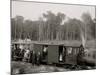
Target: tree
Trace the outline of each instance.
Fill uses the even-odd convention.
[[[96,26],[95,23],[91,17],[92,16],[88,13],[83,13],[82,18],[83,24],[84,22],[85,30],[85,37],[87,40],[94,39],[95,39],[95,33],[96,29],[95,31]]]
[[[47,11],[47,15],[45,12],[43,15],[44,18],[46,18],[46,23],[45,23],[47,26],[47,38],[50,40],[58,39],[59,41],[61,33],[60,32],[61,28],[60,30],[60,26],[65,17],[65,15],[64,14],[59,12],[57,15],[51,12],[52,11]]]
[[[48,11],[45,13],[43,13],[43,16],[39,18],[39,19],[35,21],[29,20],[24,20],[24,17],[20,16],[16,16],[16,17],[11,19],[11,36],[13,40],[16,39],[23,39],[28,38],[32,40],[42,41],[47,40],[45,41],[50,40],[82,40],[82,44],[83,42],[85,45],[85,41],[88,40],[95,39],[96,37],[96,19],[92,19],[90,14],[88,13],[83,13],[82,17],[82,21],[78,19],[74,18],[69,18],[68,21],[64,22],[64,25],[63,22],[66,16],[63,13],[59,12],[56,14],[52,13],[54,12]]]
[[[16,39],[20,39],[18,38],[22,39],[22,38],[23,34],[22,36],[23,32],[23,26],[24,18],[21,16],[17,16],[15,17],[16,25]]]
[[[84,24],[79,20],[74,18],[75,19],[70,19],[66,22],[64,24],[65,36],[64,35],[66,41],[67,40],[80,40],[80,34],[82,33],[80,33],[82,29],[82,27],[80,27]]]
[[[11,36],[12,38],[10,39],[14,40],[16,37],[16,23],[14,18],[12,18],[11,21]]]

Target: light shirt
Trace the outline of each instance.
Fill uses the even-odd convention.
[[[47,50],[46,46],[43,51],[46,52]]]
[[[25,50],[25,52],[24,57],[28,57],[28,55],[30,51],[29,50]]]

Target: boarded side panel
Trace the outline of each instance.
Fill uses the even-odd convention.
[[[38,44],[34,44],[34,50],[37,54],[37,52],[42,52],[42,45]]]
[[[53,46],[48,46],[48,63],[58,63],[58,46],[54,46],[52,45]]]

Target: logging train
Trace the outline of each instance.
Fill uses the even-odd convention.
[[[23,61],[23,60],[25,53],[25,49],[26,49],[30,50],[29,55],[27,59],[28,61],[26,62],[29,62],[33,64],[54,64],[58,65],[56,64],[65,65],[65,64],[72,65],[83,65],[83,64],[87,65],[91,65],[95,66],[96,64],[96,52],[95,50],[91,50],[87,52],[85,51],[84,47],[80,44],[65,44],[67,45],[63,44],[54,44],[40,43],[26,42],[28,43],[24,42],[12,42],[12,49],[11,54],[12,54],[11,58],[12,56],[12,61],[14,60],[19,61],[17,60]]]

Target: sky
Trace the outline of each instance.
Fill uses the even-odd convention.
[[[45,3],[35,2],[21,1],[12,1],[11,10],[12,8],[11,14],[12,12],[11,17],[13,18],[17,16],[17,15],[22,16],[25,18],[23,19],[38,20],[40,16],[41,18],[42,16],[42,14],[48,12],[46,11],[51,11],[55,14],[57,14],[59,12],[63,13],[67,16],[66,17],[65,19],[69,18],[67,17],[81,19],[81,15],[84,13],[88,13],[87,12],[92,16],[90,17],[95,18],[95,6],[91,6],[87,5],[88,6],[82,5],[77,5],[63,4]]]

